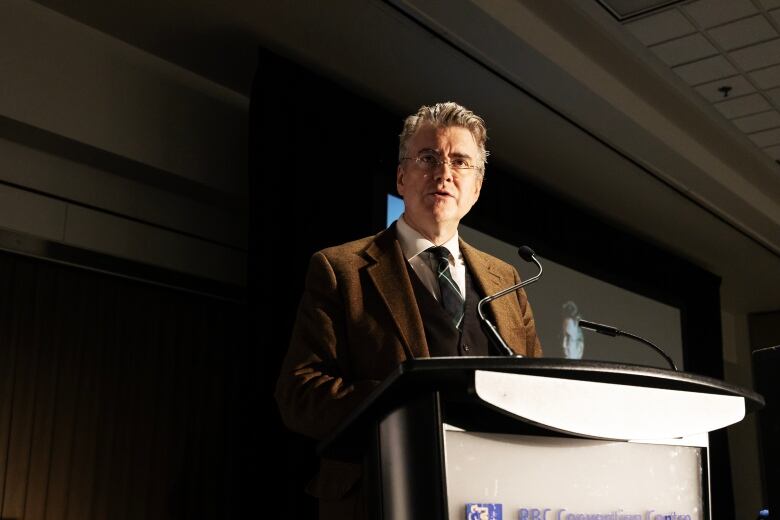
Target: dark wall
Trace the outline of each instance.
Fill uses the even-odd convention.
[[[748,316],[748,323],[751,349],[753,350],[780,345],[780,311],[771,312],[753,313]]]
[[[777,376],[780,372],[780,311],[750,314],[748,320],[751,348],[753,352],[753,376],[756,390],[765,397],[766,405],[758,414],[760,431],[759,432],[763,489],[764,503],[776,512],[780,506],[780,449],[777,444],[780,433],[780,381]]]
[[[251,103],[250,162],[252,216],[250,265],[251,291],[257,301],[272,298],[275,304],[258,322],[264,339],[268,379],[262,398],[274,415],[276,411],[272,399],[273,383],[286,348],[309,257],[320,248],[377,233],[383,226],[384,194],[394,193],[398,135],[405,114],[395,113],[310,69],[261,49]],[[510,243],[531,245],[541,255],[616,285],[681,308],[685,367],[691,372],[723,378],[718,278],[523,179],[523,172],[507,171],[491,163],[480,199],[463,223]],[[276,417],[275,432],[286,451],[275,462],[288,470],[289,483],[279,483],[279,492],[292,497],[315,469],[302,453],[312,449],[311,442],[287,433]],[[733,500],[725,431],[712,435],[711,464],[714,514],[733,517]],[[573,236],[571,222],[578,223]]]
[[[255,335],[262,351],[265,365],[261,397],[262,411],[272,419],[267,426],[276,439],[268,442],[260,458],[271,462],[288,479],[276,481],[276,496],[283,496],[292,518],[312,517],[315,503],[300,491],[316,471],[313,442],[283,429],[272,395],[280,364],[286,349],[309,258],[318,249],[376,233],[384,220],[376,197],[385,189],[376,185],[377,175],[385,173],[394,181],[395,141],[400,121],[392,114],[306,69],[266,52],[261,52],[250,108],[250,194],[251,206],[250,269],[250,305],[256,320]]]

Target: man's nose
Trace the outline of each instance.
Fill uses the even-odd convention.
[[[433,176],[435,180],[443,180],[445,181],[452,180],[454,175],[454,169],[451,164],[452,163],[442,161],[433,171]]]

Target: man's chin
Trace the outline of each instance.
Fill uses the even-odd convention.
[[[435,208],[432,212],[433,218],[438,222],[444,222],[458,220],[458,215],[454,208],[447,207],[445,208]]]
[[[444,200],[439,200],[433,204],[429,205],[427,210],[438,219],[450,219],[455,217],[457,213],[457,208],[453,199],[442,199]]]
[[[441,224],[458,220],[457,217],[457,213],[453,208],[436,206],[426,208],[424,212],[406,216],[407,222],[413,221],[421,224],[426,223],[437,224]]]

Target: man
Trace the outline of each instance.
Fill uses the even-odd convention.
[[[335,429],[370,392],[405,359],[447,355],[486,355],[493,354],[475,311],[479,299],[519,282],[519,276],[512,266],[467,245],[458,238],[458,224],[478,199],[484,178],[486,129],[482,119],[460,105],[449,102],[424,107],[406,119],[401,136],[396,188],[404,200],[405,211],[395,224],[377,235],[320,251],[312,257],[289,349],[277,385],[276,397],[286,426],[319,440]],[[320,498],[320,518],[360,518],[362,514],[359,489],[360,466],[323,459],[320,474],[308,491]],[[504,340],[516,353],[528,356],[542,355],[532,313],[523,290],[490,303],[490,314]]]

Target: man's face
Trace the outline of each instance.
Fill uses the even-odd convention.
[[[403,160],[397,169],[397,190],[404,200],[405,210],[404,217],[411,226],[424,233],[433,230],[439,231],[444,227],[452,224],[456,227],[462,217],[466,215],[478,198],[482,182],[482,176],[479,170],[464,170],[460,172],[454,171],[449,165],[442,165],[427,174],[413,159],[425,153],[435,153],[440,161],[455,161],[459,159],[466,159],[472,164],[480,165],[478,147],[469,129],[458,126],[439,128],[429,125],[421,126],[407,142],[406,155],[413,160]]]

